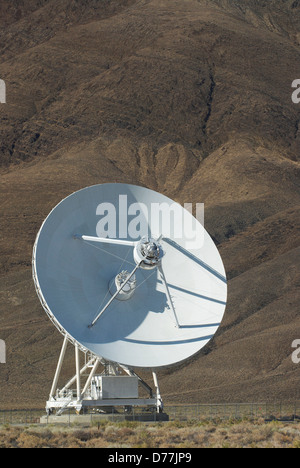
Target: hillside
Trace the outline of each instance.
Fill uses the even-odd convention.
[[[300,76],[300,2],[296,0],[101,0],[79,2],[75,0],[30,0],[26,2],[2,0],[0,7],[0,78],[6,81],[8,104],[0,104],[0,278],[0,338],[7,341],[7,364],[0,367],[0,407],[43,406],[49,392],[62,340],[61,336],[47,318],[36,296],[31,277],[31,258],[34,239],[44,218],[61,199],[79,188],[98,183],[123,182],[146,186],[165,194],[180,202],[205,202],[205,225],[221,252],[229,280],[229,299],[224,320],[214,340],[187,365],[159,372],[162,395],[167,402],[260,401],[298,398],[298,368],[291,360],[292,340],[300,338],[299,300],[300,288],[300,246],[299,223],[300,199],[300,155],[299,107],[291,102],[291,82]],[[64,375],[74,374],[73,363]],[[71,348],[67,358],[72,362],[73,354]]]

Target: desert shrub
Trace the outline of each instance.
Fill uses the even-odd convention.
[[[47,429],[37,425],[29,428],[10,426],[0,428],[0,448],[94,448],[116,447],[141,448],[199,448],[204,447],[237,448],[244,447],[254,448],[258,447],[269,448],[300,448],[300,422],[292,425],[279,422],[274,423],[242,421],[229,424],[225,421],[220,423],[210,422],[204,425],[198,423],[194,425],[189,422],[172,422],[161,424],[125,423],[106,423],[100,427],[81,428],[77,427],[47,427]]]
[[[31,432],[28,432],[24,431],[26,432],[21,432],[16,441],[17,444],[19,448],[40,448],[45,447],[43,438]]]
[[[0,448],[4,448],[17,447],[18,445],[17,440],[21,432],[19,428],[12,428],[9,426],[0,431]]]
[[[293,448],[298,448],[299,450],[300,446],[300,440],[298,439],[297,439],[293,441],[293,446],[292,444]]]
[[[89,430],[75,430],[73,433],[73,437],[83,442],[87,442],[89,440],[94,437],[93,433]]]

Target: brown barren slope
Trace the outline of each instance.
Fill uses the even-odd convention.
[[[181,202],[205,202],[205,225],[220,250],[229,277],[229,300],[223,323],[213,341],[187,364],[159,372],[162,395],[167,402],[256,401],[298,398],[298,367],[291,361],[292,341],[300,337],[299,306],[300,259],[299,212],[300,208],[299,147],[299,107],[291,101],[291,82],[300,77],[299,28],[300,5],[298,1],[195,0],[87,1],[83,4],[74,0],[33,0],[26,3],[2,0],[0,8],[0,76],[7,84],[7,104],[0,106],[0,279],[0,336],[7,344],[7,365],[0,365],[0,407],[43,406],[48,396],[62,339],[44,313],[35,293],[31,276],[31,257],[34,240],[43,219],[62,198],[82,187],[103,182],[126,182],[153,188]],[[70,348],[64,378],[74,374],[73,354]]]

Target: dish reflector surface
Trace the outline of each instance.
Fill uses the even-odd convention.
[[[184,213],[188,220],[196,223],[201,232],[202,241],[197,248],[189,248],[189,236],[178,238],[171,232],[176,230],[174,218],[170,219],[172,231],[166,232],[166,221],[150,215],[154,203],[166,206],[174,206],[174,201],[150,189],[126,184],[104,184],[88,187],[72,194],[63,200],[53,209],[44,222],[36,238],[33,256],[33,273],[36,289],[44,309],[60,331],[83,349],[105,359],[131,367],[156,368],[170,365],[183,361],[196,353],[212,338],[221,322],[226,307],[227,285],[223,263],[214,243],[201,224],[177,203],[177,208]],[[157,239],[164,253],[161,263],[173,305],[172,309],[160,271],[157,267],[150,269],[138,268],[135,274],[135,290],[128,300],[113,300],[93,327],[89,326],[112,296],[109,286],[121,271],[131,272],[136,266],[132,246],[128,245],[96,242],[80,239],[80,236],[98,237],[100,228],[105,230],[110,220],[116,238],[136,242],[144,234]],[[115,208],[115,223],[113,217],[104,219],[111,207]],[[132,236],[139,228],[141,233],[138,238]],[[175,324],[174,309],[179,326]]]

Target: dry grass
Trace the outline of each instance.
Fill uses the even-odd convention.
[[[113,423],[106,421],[97,426],[88,428],[47,426],[48,427],[38,426],[25,427],[8,426],[0,428],[0,448],[133,448],[300,448],[300,423],[266,422],[262,421],[206,422],[197,423],[187,422],[176,422],[149,424],[131,422]]]

